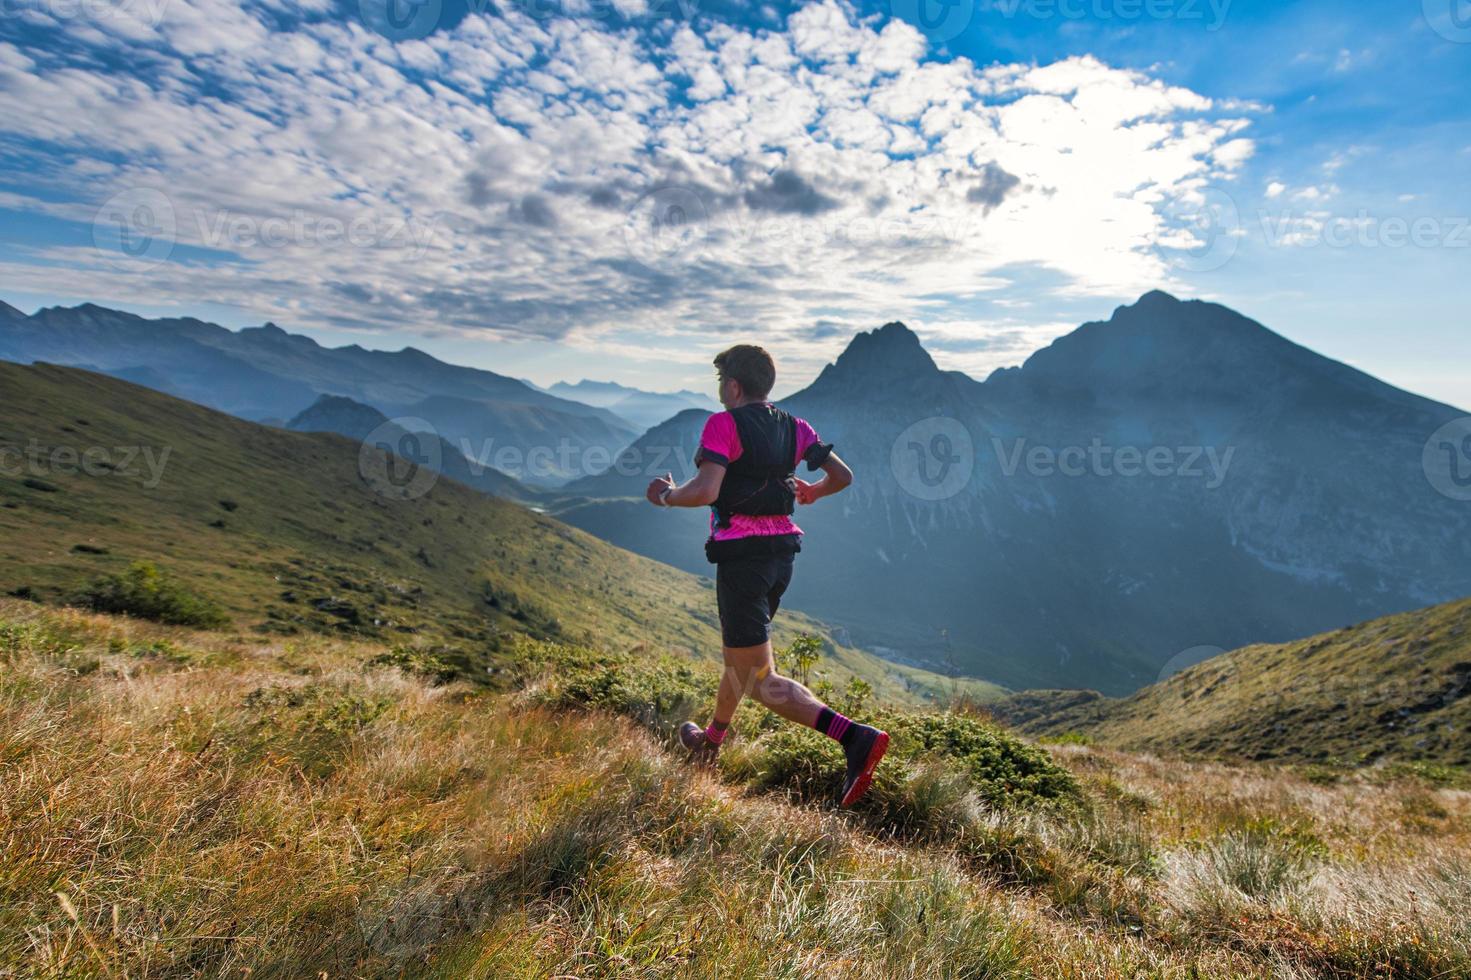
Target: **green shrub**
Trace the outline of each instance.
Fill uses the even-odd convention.
[[[1026,744],[1008,732],[974,718],[952,713],[927,713],[923,714],[897,714],[881,719],[895,741],[895,749],[905,756],[933,755],[953,760],[965,768],[980,799],[992,807],[1003,808],[1075,800],[1079,795],[1079,787],[1073,775],[1055,762],[1045,751]]]
[[[20,657],[34,657],[80,674],[92,673],[101,663],[86,651],[87,636],[79,630],[55,622],[0,622],[0,661],[8,662]]]
[[[821,658],[822,640],[813,634],[800,633],[786,649],[775,648],[774,657],[780,671],[793,678],[805,686],[811,684],[811,670]]]
[[[132,563],[125,572],[98,578],[77,595],[77,603],[98,612],[129,615],[173,625],[218,628],[227,625],[229,620],[223,609],[206,597],[191,592],[163,573],[152,562],[141,561]]]
[[[190,652],[167,640],[162,639],[138,644],[126,649],[132,656],[144,659],[158,660],[177,665],[187,665],[194,662],[195,658]]]
[[[1051,736],[1044,736],[1038,739],[1040,744],[1091,746],[1093,742],[1092,737],[1080,732],[1070,731]]]
[[[1471,775],[1464,769],[1453,766],[1430,761],[1389,762],[1371,775],[1381,780],[1390,779],[1419,779],[1437,787],[1450,788],[1466,788],[1471,785]]]
[[[547,676],[550,682],[538,693],[539,702],[556,707],[598,708],[624,715],[667,736],[682,720],[711,707],[720,677],[714,667],[668,656],[639,655],[637,660],[630,656],[521,639],[513,650],[524,677]]]
[[[395,647],[367,661],[367,666],[396,668],[408,674],[422,678],[435,685],[448,683],[461,675],[460,668],[446,661],[432,651],[420,650],[404,647]]]
[[[273,685],[253,690],[244,698],[245,715],[241,726],[232,731],[220,731],[216,737],[249,759],[271,758],[291,761],[309,776],[325,777],[333,773],[351,747],[353,737],[376,720],[393,705],[392,698],[366,696],[336,685],[310,683],[303,685]]]

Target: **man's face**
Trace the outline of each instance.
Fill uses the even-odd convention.
[[[740,403],[742,392],[739,382],[729,378],[719,377],[719,402],[727,409],[734,407]]]

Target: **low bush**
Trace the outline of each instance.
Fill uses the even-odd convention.
[[[436,685],[448,683],[461,675],[461,668],[447,661],[433,651],[401,647],[395,647],[367,661],[367,666],[396,668],[407,674],[422,678]]]
[[[1078,798],[1079,790],[1075,777],[1066,769],[1057,764],[1046,751],[1029,745],[1004,730],[975,718],[946,712],[938,713],[888,715],[881,719],[902,754],[913,757],[929,755],[951,760],[964,767],[970,776],[976,793],[985,803],[998,808],[1050,803]]]
[[[232,748],[243,758],[254,761],[266,759],[290,762],[308,776],[325,777],[337,770],[350,748],[352,738],[379,718],[393,703],[389,697],[368,695],[333,684],[310,683],[303,685],[276,684],[251,691],[243,701],[245,724],[231,731],[227,726],[212,736]]]
[[[166,575],[152,562],[141,561],[132,563],[123,573],[99,577],[75,597],[78,604],[97,612],[129,615],[172,625],[217,628],[227,625],[229,620],[223,609],[210,599],[192,592]]]

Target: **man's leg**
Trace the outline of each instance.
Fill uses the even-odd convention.
[[[800,682],[776,673],[771,643],[756,646],[724,649],[726,668],[722,684],[722,694],[728,686],[735,694],[730,702],[732,714],[743,693],[749,693],[770,710],[784,718],[813,728],[837,741],[843,748],[847,763],[842,799],[843,805],[851,805],[865,793],[871,781],[873,771],[887,750],[889,736],[879,729],[852,721],[825,704]],[[721,714],[721,703],[717,700],[717,718],[729,716]]]
[[[728,729],[743,697],[748,691],[748,672],[742,669],[742,659],[731,657],[732,650],[749,649],[731,645],[754,632],[757,637],[765,637],[765,624],[769,622],[769,610],[764,608],[765,594],[770,585],[762,581],[760,568],[749,560],[717,563],[716,576],[717,601],[722,634],[725,667],[717,693],[717,700],[711,723],[703,729],[693,722],[685,722],[680,731],[680,741],[693,751],[697,759],[710,763],[728,733]],[[756,647],[767,649],[769,658],[770,643],[766,642]]]
[[[749,693],[780,717],[811,727],[841,743],[848,763],[842,798],[843,805],[854,803],[867,790],[873,770],[885,753],[890,736],[877,728],[855,723],[823,703],[805,686],[776,672],[769,634],[771,619],[790,580],[793,562],[791,556],[771,559],[718,564],[716,585],[723,637],[724,670],[711,723],[702,732],[694,722],[685,722],[680,735],[682,743],[707,759],[713,759],[744,696]]]
[[[723,740],[730,724],[743,698],[749,694],[781,716],[812,727],[824,705],[805,686],[775,674],[772,644],[769,640],[759,645],[740,647],[723,646],[724,669],[710,726],[704,732],[710,744],[719,745]]]
[[[826,706],[805,686],[776,672],[772,644],[768,641],[757,646],[724,648],[725,670],[715,714],[722,719],[728,717],[724,710],[727,688],[734,691],[730,706],[731,714],[743,695],[748,693],[781,717],[814,728],[819,714]]]
[[[796,680],[776,673],[772,644],[768,642],[758,646],[739,648],[725,648],[725,675],[722,681],[722,693],[728,686],[736,689],[733,704],[738,704],[741,696],[748,693],[773,712],[786,719],[815,729],[841,742],[852,725],[851,721],[825,704],[808,688]],[[717,699],[717,718],[727,717],[722,711],[722,703]]]

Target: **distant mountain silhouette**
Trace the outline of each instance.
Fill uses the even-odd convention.
[[[346,397],[378,409],[390,417],[416,416],[439,428],[441,420],[425,414],[427,399],[438,398],[453,412],[453,422],[442,435],[502,454],[503,468],[548,485],[581,473],[558,466],[531,471],[520,464],[534,451],[580,460],[590,451],[603,460],[625,447],[639,430],[608,410],[555,396],[490,371],[448,364],[412,347],[395,352],[367,350],[357,345],[329,349],[271,324],[234,331],[193,318],[149,319],[87,303],[74,308],[47,307],[28,317],[9,306],[0,311],[0,359],[26,363],[41,361],[98,370],[252,420],[290,419],[311,406],[322,394]],[[467,429],[465,421],[473,415],[476,427]]]
[[[584,380],[574,384],[559,382],[544,390],[556,396],[607,409],[634,424],[642,431],[646,430],[685,410],[696,407],[711,412],[719,410],[719,405],[711,396],[685,390],[669,393],[649,392],[615,383]]]
[[[1471,507],[1436,492],[1422,469],[1422,450],[1437,427],[1466,413],[1400,390],[1302,347],[1225,307],[1152,291],[1103,322],[1089,323],[984,382],[937,368],[912,332],[897,322],[859,336],[810,386],[781,403],[811,421],[854,467],[858,479],[847,494],[797,513],[807,537],[793,600],[850,629],[856,641],[897,658],[962,668],[1013,686],[1085,686],[1122,694],[1153,681],[1161,665],[1184,649],[1285,641],[1351,622],[1471,595]],[[571,484],[563,518],[626,547],[693,570],[708,569],[700,549],[706,514],[671,514],[606,498],[640,495],[651,474],[626,467]],[[673,458],[686,464],[705,416],[691,412],[647,434],[631,446],[624,459]]]
[[[471,487],[496,496],[526,502],[534,500],[538,494],[510,476],[492,467],[474,464],[450,441],[438,435],[410,431],[395,423],[378,410],[344,397],[323,395],[314,404],[288,422],[286,428],[301,432],[335,432],[361,442],[370,440],[403,458],[434,470]]]

